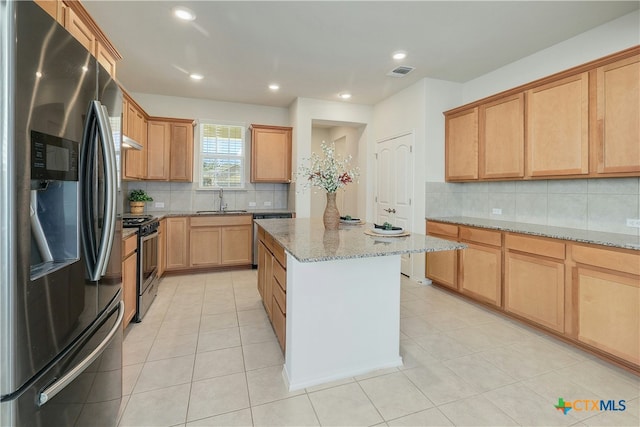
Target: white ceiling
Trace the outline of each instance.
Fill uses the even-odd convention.
[[[467,81],[637,9],[639,1],[497,1],[493,2],[431,1],[315,1],[276,2],[260,1],[113,1],[83,0],[84,5],[124,57],[118,65],[118,78],[128,91],[286,107],[297,97],[338,101],[337,94],[346,90],[354,95],[348,102],[372,105],[425,77],[461,82]],[[189,24],[172,18],[171,9],[177,5],[187,6],[196,13],[197,19]],[[411,65],[416,69],[404,78],[387,77],[387,73],[398,65]],[[408,51],[406,60],[394,61],[390,54],[397,50]],[[188,73],[202,73],[206,78],[198,83],[189,79]],[[276,94],[266,87],[274,81],[282,87]]]

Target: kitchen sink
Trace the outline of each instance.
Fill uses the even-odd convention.
[[[222,211],[216,210],[202,210],[195,213],[200,214],[218,214],[220,215],[232,213],[245,213],[248,211],[244,210],[226,210]]]

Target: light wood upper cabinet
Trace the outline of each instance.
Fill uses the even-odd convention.
[[[117,60],[106,47],[103,43],[96,39],[95,44],[95,55],[98,61],[107,71],[111,76],[116,77],[116,68]]]
[[[193,147],[194,143],[193,138],[193,120],[181,123],[175,122],[171,123],[170,160],[170,181],[193,182]]]
[[[147,121],[145,113],[137,105],[133,100],[124,98],[123,108],[126,108],[123,117],[123,121],[127,124],[123,126],[123,133],[143,146],[142,151],[131,149],[126,150],[124,159],[123,170],[123,179],[145,179],[147,171],[147,149],[146,145],[147,137]]]
[[[251,182],[258,182],[287,183],[291,182],[292,142],[292,127],[286,127],[270,126],[251,124]]]
[[[72,8],[67,7],[65,10],[65,27],[87,50],[93,54],[95,53],[95,35],[89,27]]]
[[[524,92],[479,106],[479,178],[522,178],[524,174],[524,151],[525,147],[524,134]]]
[[[62,7],[62,2],[59,0],[33,0],[37,4],[51,16],[59,23],[64,26],[65,16],[65,12]]]
[[[152,119],[148,121],[147,144],[147,173],[146,178],[152,180],[169,180],[170,164],[171,127],[169,123],[162,121],[157,121]]]
[[[618,173],[635,173],[640,172],[640,54],[599,68],[595,72],[596,78],[596,124],[593,137],[596,156],[597,173],[601,174]]]
[[[193,119],[173,119],[150,117],[148,124],[147,143],[146,147],[147,173],[144,178],[148,180],[165,181],[192,182],[193,178]]]
[[[446,116],[445,121],[445,136],[446,140],[445,155],[445,168],[446,179],[450,181],[463,180],[473,180],[478,178],[478,107]]]
[[[527,171],[529,176],[550,176],[587,174],[589,170],[589,144],[588,133],[589,94],[588,73],[583,73],[538,87],[527,91],[527,140],[528,160]]]

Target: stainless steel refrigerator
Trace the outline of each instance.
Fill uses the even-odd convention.
[[[0,0],[0,308],[0,426],[32,426],[115,425],[122,398],[122,375],[121,228],[122,198],[118,171],[121,134],[122,96],[118,85],[87,51],[69,33],[33,2]]]

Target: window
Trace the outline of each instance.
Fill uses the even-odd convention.
[[[199,166],[200,174],[199,187],[204,189],[211,188],[219,188],[240,189],[244,188],[245,143],[244,138],[245,131],[243,126],[206,123],[200,122],[200,162]]]

